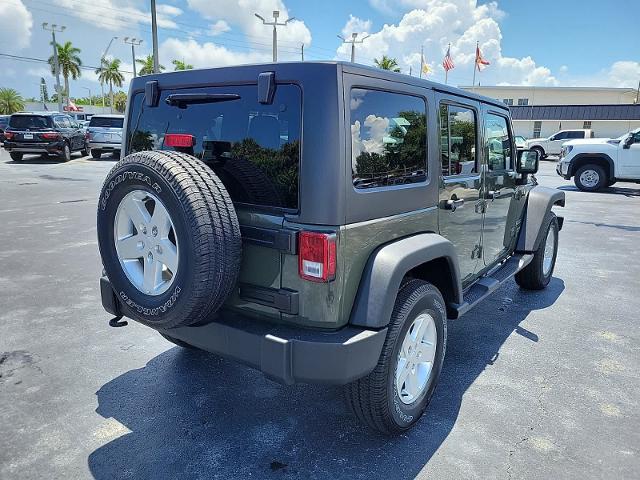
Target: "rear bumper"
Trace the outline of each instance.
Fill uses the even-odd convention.
[[[25,144],[18,142],[8,142],[4,141],[4,149],[9,152],[30,153],[39,154],[37,153],[60,154],[63,150],[64,142],[56,142],[36,144],[35,143]]]
[[[91,142],[91,140],[88,144],[91,149],[99,150],[104,151],[120,151],[121,149],[121,143],[113,143],[95,142]]]
[[[306,383],[345,384],[367,375],[376,367],[388,329],[375,330],[351,326],[344,327],[340,330],[327,332],[279,325],[247,317],[234,312],[221,311],[212,322],[201,326],[181,327],[159,331],[204,350],[231,358],[261,371],[268,377],[283,384]],[[103,276],[100,280],[102,302],[105,310],[115,315],[119,314],[118,301],[107,278]]]

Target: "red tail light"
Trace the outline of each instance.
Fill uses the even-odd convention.
[[[44,139],[55,139],[59,138],[60,135],[59,134],[54,132],[49,132],[51,133],[42,133],[41,136]]]
[[[327,282],[335,279],[336,267],[336,238],[335,234],[327,234],[315,232],[300,232],[298,236],[299,242],[299,274],[301,278],[316,282]]]
[[[166,134],[164,140],[164,146],[175,147],[189,148],[195,146],[195,136],[188,134]]]
[[[12,139],[15,135],[13,132],[9,132],[5,131],[4,134],[5,139],[9,139],[8,140]]]

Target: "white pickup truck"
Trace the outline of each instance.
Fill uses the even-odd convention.
[[[534,150],[538,152],[540,158],[542,159],[549,155],[558,155],[560,152],[563,144],[568,141],[579,139],[588,139],[594,137],[594,132],[589,129],[571,129],[569,130],[563,130],[559,131],[547,138],[537,138],[526,140],[524,148]]]
[[[596,191],[612,185],[618,181],[624,181],[640,183],[640,128],[614,139],[601,139],[575,140],[564,143],[556,169],[559,175],[568,180],[573,177],[576,187],[583,191]]]

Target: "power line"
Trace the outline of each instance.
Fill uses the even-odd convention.
[[[39,58],[23,56],[8,54],[0,52],[0,58],[6,58],[19,61],[23,61],[33,63],[42,63],[50,65],[48,60]],[[94,71],[102,67],[82,65],[78,67],[83,70],[90,70]],[[125,70],[120,70],[121,74],[122,73],[132,74],[134,72]]]

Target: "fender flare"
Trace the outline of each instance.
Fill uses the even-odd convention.
[[[542,239],[542,235],[541,228],[545,218],[554,205],[565,206],[565,192],[561,191],[557,189],[539,186],[535,186],[529,192],[516,248],[516,252],[521,253],[531,253],[536,251]],[[560,218],[560,227],[563,221]]]
[[[612,158],[608,155],[604,153],[582,153],[576,155],[571,159],[567,173],[568,177],[574,176],[576,171],[582,164],[587,162],[590,160],[602,160],[608,164],[608,172],[609,178],[615,178],[615,171],[614,162]]]
[[[363,272],[359,287],[351,313],[350,324],[373,328],[382,328],[388,325],[402,280],[410,270],[432,260],[446,259],[452,279],[452,303],[462,303],[462,287],[455,247],[450,241],[435,233],[424,233],[401,239],[380,247],[371,254]]]

